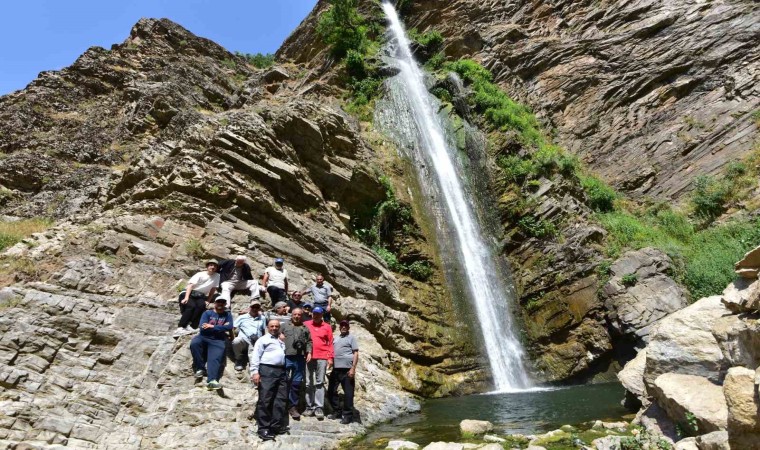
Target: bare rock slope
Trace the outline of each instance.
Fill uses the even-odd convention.
[[[484,379],[475,350],[458,337],[468,331],[454,319],[439,272],[425,284],[391,272],[375,253],[352,237],[351,221],[387,198],[374,150],[360,137],[356,126],[331,97],[308,93],[298,67],[289,66],[260,70],[208,40],[197,37],[170,21],[147,19],[137,23],[126,41],[109,49],[92,48],[61,72],[45,72],[23,90],[0,98],[0,214],[19,217],[48,216],[57,219],[53,227],[7,250],[0,261],[0,331],[0,403],[5,414],[0,422],[1,444],[64,445],[73,448],[197,448],[200,444],[234,448],[255,442],[250,415],[255,397],[247,380],[227,371],[221,397],[194,385],[186,342],[169,337],[177,319],[176,296],[184,280],[197,270],[203,258],[247,254],[258,273],[278,255],[285,258],[293,287],[304,287],[321,271],[337,290],[336,317],[351,319],[362,346],[358,401],[362,424],[343,425],[294,422],[292,434],[277,441],[275,448],[326,448],[370,425],[418,407],[412,394],[438,395],[475,389]]]

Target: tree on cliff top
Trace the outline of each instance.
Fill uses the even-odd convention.
[[[342,58],[351,50],[364,54],[368,44],[367,29],[364,19],[357,11],[357,0],[331,0],[332,5],[319,19],[317,31],[327,44],[332,46],[331,52],[338,59]]]

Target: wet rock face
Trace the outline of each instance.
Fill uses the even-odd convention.
[[[467,325],[454,320],[439,273],[426,284],[392,273],[373,251],[350,236],[352,216],[386,199],[376,162],[377,157],[333,98],[303,93],[293,65],[258,71],[210,41],[195,36],[167,20],[140,20],[126,41],[110,50],[90,49],[71,68],[43,74],[25,90],[0,98],[0,150],[5,155],[0,168],[0,186],[13,190],[13,197],[0,204],[0,214],[19,216],[49,215],[58,219],[55,226],[0,254],[0,283],[11,286],[0,293],[0,348],[2,401],[9,418],[0,421],[0,442],[81,447],[195,447],[211,438],[222,449],[226,442],[254,443],[251,421],[252,391],[244,378],[223,377],[229,397],[222,399],[193,386],[187,342],[169,338],[178,318],[176,295],[204,259],[245,254],[258,274],[276,257],[285,257],[292,288],[306,288],[319,272],[335,287],[335,317],[350,319],[361,344],[359,399],[363,425],[317,427],[306,423],[294,425],[294,434],[283,441],[286,448],[323,448],[362,431],[363,427],[417,408],[410,392],[432,396],[476,390],[486,381],[476,350],[463,339]],[[213,416],[202,406],[204,402],[219,405]],[[244,301],[234,300],[233,307],[237,313]],[[221,431],[214,421],[227,424]]]
[[[446,37],[446,54],[451,57],[475,57],[494,73],[496,79],[513,96],[532,107],[557,134],[559,142],[582,157],[616,187],[631,194],[678,197],[688,190],[695,175],[718,172],[729,162],[745,155],[752,147],[758,132],[752,113],[757,110],[760,69],[757,44],[760,10],[754,2],[612,1],[601,4],[591,0],[567,2],[488,2],[461,0],[442,3],[430,0],[412,1],[404,18],[408,27],[434,27]]]

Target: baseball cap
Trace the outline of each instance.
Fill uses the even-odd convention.
[[[311,308],[309,309],[313,308],[313,305],[311,303],[305,303],[305,304],[301,306],[304,308]]]
[[[312,313],[318,314],[322,314],[325,312],[323,308],[318,306],[312,310]]]
[[[222,297],[217,297],[214,302],[217,303],[227,303],[227,299],[226,299]]]
[[[252,302],[251,300],[250,306],[252,306],[256,305],[261,306],[261,302],[257,300],[253,300]]]
[[[213,264],[217,266],[219,265],[217,261],[212,259],[210,259],[206,261],[205,266],[208,266],[209,264]]]
[[[350,327],[349,321],[344,319],[339,322],[339,326],[344,326]]]
[[[284,259],[282,258],[277,258],[274,260],[275,264],[280,264],[284,263]]]

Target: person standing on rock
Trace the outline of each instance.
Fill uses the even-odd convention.
[[[349,334],[350,326],[348,320],[342,320],[339,325],[340,334],[334,340],[334,367],[329,376],[328,393],[328,399],[334,412],[328,418],[335,419],[341,418],[341,424],[350,424],[353,419],[353,402],[355,382],[355,375],[359,354],[359,349],[357,341],[354,335]],[[344,397],[342,412],[339,404],[338,385],[342,386]]]
[[[303,301],[303,293],[297,290],[293,291],[287,303],[288,308],[288,312],[291,312],[297,308],[301,308],[302,309],[305,303]]]
[[[230,311],[232,311],[231,295],[233,291],[242,290],[250,290],[250,300],[253,301],[260,298],[260,294],[258,281],[254,279],[249,264],[247,264],[245,256],[239,255],[234,260],[230,259],[224,260],[219,264],[219,270],[221,285],[221,293],[220,297],[226,299]]]
[[[259,389],[259,395],[256,407],[257,433],[262,440],[273,440],[276,435],[287,431],[286,421],[287,387],[287,380],[285,368],[285,353],[286,345],[280,331],[281,325],[277,319],[268,321],[267,329],[268,333],[257,340],[254,346],[252,357],[250,362],[251,380]]]
[[[216,290],[220,283],[220,276],[217,272],[218,268],[218,263],[213,260],[206,261],[206,271],[202,271],[197,273],[190,278],[184,291],[179,294],[179,304],[181,315],[178,325],[179,326],[172,337],[177,338],[183,335],[193,333],[198,329],[202,314],[207,310],[207,305],[211,303]]]
[[[323,320],[324,310],[320,307],[315,307],[312,312],[314,318],[305,324],[310,331],[312,342],[312,358],[306,365],[306,409],[303,415],[308,416],[315,416],[319,420],[324,420],[324,409],[325,379],[326,371],[332,367],[334,350],[332,329],[328,323]]]
[[[311,360],[312,348],[312,341],[310,331],[302,322],[303,311],[300,307],[292,310],[290,322],[286,323],[281,326],[281,332],[284,336],[286,348],[285,364],[289,388],[289,407],[288,412],[294,420],[300,420],[300,414],[298,410],[298,406],[300,397],[300,389],[305,373],[306,364]]]
[[[234,330],[238,333],[232,342],[232,346],[235,359],[235,370],[239,372],[244,369],[244,351],[247,351],[249,363],[250,362],[256,340],[265,334],[266,330],[265,323],[265,318],[261,313],[261,305],[258,300],[254,300],[250,305],[247,313],[240,316],[234,321]]]
[[[205,311],[200,319],[200,333],[191,340],[190,349],[192,356],[195,376],[201,378],[206,372],[207,378],[207,386],[210,391],[222,388],[219,381],[223,367],[226,351],[226,343],[233,326],[233,318],[231,312],[226,310],[226,299],[220,297],[215,300],[214,309]]]
[[[288,279],[288,272],[284,268],[284,260],[281,258],[276,258],[273,266],[268,267],[265,271],[263,280],[263,284],[266,289],[271,301],[273,305],[279,302],[283,302],[287,303]]]
[[[318,307],[322,308],[324,312],[323,320],[330,324],[331,319],[332,301],[333,303],[332,294],[333,289],[330,284],[325,282],[324,276],[318,273],[315,279],[315,284],[310,287],[306,292],[312,296],[312,303],[315,308]]]

